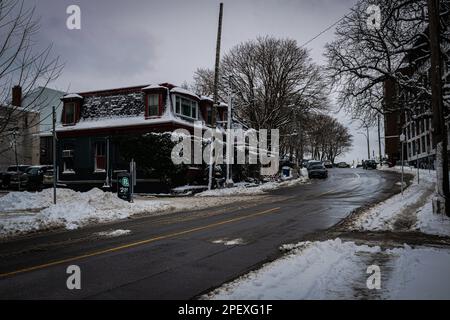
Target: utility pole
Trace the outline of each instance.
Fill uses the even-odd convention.
[[[219,102],[218,94],[218,90],[220,59],[221,39],[222,27],[223,7],[223,3],[220,3],[219,20],[218,24],[218,28],[216,48],[215,70],[214,85],[214,90],[213,105],[211,114],[212,124],[213,132],[216,126],[216,116],[217,106]],[[214,163],[213,156],[214,136],[214,131],[211,137],[210,148],[210,158],[208,186],[208,190],[212,190],[212,180]]]
[[[52,108],[52,125],[53,145],[53,172],[53,203],[56,204],[56,185],[57,173],[56,154],[56,129],[55,131],[56,123],[56,110],[54,105]]]
[[[436,148],[436,176],[437,180],[436,187],[436,194],[433,200],[433,212],[443,214],[450,216],[449,193],[448,163],[447,148],[447,135],[444,116],[442,90],[442,61],[440,45],[440,28],[439,5],[439,0],[428,0],[429,28],[429,33],[431,57],[431,91],[432,93],[431,100],[433,115],[433,142]]]

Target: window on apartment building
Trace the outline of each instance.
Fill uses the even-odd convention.
[[[182,115],[182,116],[194,119],[198,119],[198,106],[197,102],[183,97],[177,96],[176,97],[176,105],[175,110],[176,114]]]
[[[426,136],[422,136],[421,138],[422,148],[421,147],[422,152],[426,152],[427,148],[426,150],[425,137]]]
[[[105,171],[106,169],[106,145],[105,141],[99,141],[95,143],[95,171]]]
[[[158,94],[149,94],[147,97],[147,116],[151,117],[152,116],[157,116],[159,115],[160,99],[160,95]]]
[[[63,120],[65,124],[71,124],[75,123],[75,116],[76,108],[75,103],[66,103],[64,106],[64,118]]]
[[[63,173],[74,173],[74,146],[70,144],[67,144],[63,146],[62,154],[63,166]]]
[[[212,124],[212,107],[208,107],[207,110],[207,122],[208,124]]]
[[[420,138],[416,140],[417,148],[417,154],[420,154],[421,153]]]
[[[408,154],[409,159],[412,155],[411,152],[412,151],[411,148],[411,142],[409,142],[407,146]]]
[[[431,151],[431,146],[430,135],[428,134],[427,133],[426,137],[427,153],[430,153]]]
[[[414,156],[416,153],[416,144],[414,140],[412,143],[412,155]]]

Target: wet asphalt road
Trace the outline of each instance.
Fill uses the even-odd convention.
[[[201,211],[176,213],[157,217],[144,217],[67,232],[55,232],[36,235],[0,244],[0,299],[190,299],[259,266],[265,262],[276,258],[281,254],[279,248],[282,244],[299,242],[310,234],[333,226],[359,207],[382,200],[399,191],[399,176],[393,173],[355,169],[331,169],[327,180],[315,180],[310,184],[276,190],[263,199],[247,204],[240,203]],[[81,290],[68,290],[66,286],[66,268],[70,265],[78,265],[81,269]],[[117,229],[131,230],[131,234],[115,238],[100,239],[92,234],[96,232]],[[241,239],[243,243],[228,246],[214,241]]]

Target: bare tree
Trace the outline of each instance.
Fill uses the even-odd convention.
[[[307,139],[306,148],[312,158],[319,160],[329,160],[334,163],[335,159],[349,151],[352,145],[352,136],[349,132],[349,129],[341,124],[334,118],[324,114],[315,114],[310,116],[309,120],[305,128],[306,138]]]
[[[328,60],[327,72],[339,94],[339,105],[356,118],[365,118],[373,116],[373,111],[380,113],[402,110],[407,110],[417,105],[417,99],[406,99],[405,95],[387,107],[384,103],[384,84],[389,81],[394,86],[419,98],[429,99],[430,90],[424,85],[423,76],[424,72],[411,72],[409,67],[414,67],[429,56],[427,29],[426,4],[426,0],[393,0],[389,1],[379,0],[370,1],[366,0],[361,0],[353,7],[351,11],[339,24],[336,29],[336,39],[327,45],[326,56]],[[378,5],[381,11],[380,28],[371,28],[368,23],[368,15],[366,11],[369,5]]]
[[[0,135],[6,130],[13,117],[18,114],[26,111],[32,106],[36,108],[35,102],[42,101],[41,94],[48,84],[56,79],[61,73],[63,66],[59,61],[59,57],[52,57],[52,46],[50,45],[42,49],[34,39],[39,30],[39,24],[38,20],[35,16],[35,9],[26,6],[25,1],[5,0],[0,0],[0,106],[10,106],[7,110],[0,119]],[[11,95],[12,87],[16,85],[22,87],[22,100],[33,94],[32,99],[28,99],[27,105],[17,106],[11,106]]]
[[[320,68],[312,62],[307,50],[298,46],[296,41],[288,39],[278,39],[270,37],[262,37],[255,40],[242,43],[234,47],[225,55],[221,64],[221,73],[223,77],[219,90],[220,97],[223,101],[229,91],[233,91],[235,111],[238,117],[253,128],[277,128],[283,131],[293,130],[292,125],[297,114],[316,109],[323,109],[327,107],[325,84]],[[202,94],[211,94],[212,86],[212,70],[199,69],[194,77],[194,89]]]

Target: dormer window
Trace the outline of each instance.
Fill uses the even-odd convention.
[[[175,111],[175,113],[184,117],[190,118],[193,119],[198,119],[198,104],[196,101],[182,97],[178,96],[176,96]]]
[[[147,117],[159,116],[160,114],[160,110],[161,102],[160,104],[161,96],[160,94],[148,94],[147,97]]]
[[[145,115],[147,117],[156,117],[160,115],[161,115],[162,107],[162,98],[161,94],[151,93],[153,94],[147,94],[146,97],[145,106],[146,104]]]
[[[68,103],[65,103],[64,105],[63,120],[64,124],[73,124],[75,123],[76,111],[76,104],[72,102]]]

